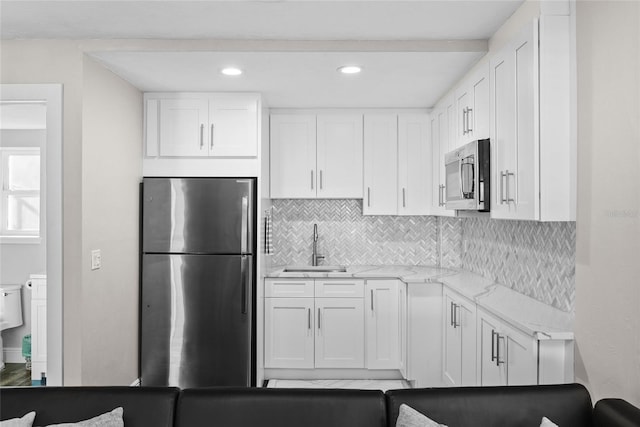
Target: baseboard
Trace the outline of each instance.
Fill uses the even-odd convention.
[[[3,349],[4,361],[6,363],[25,363],[26,361],[22,355],[22,351],[21,347],[6,347]]]
[[[140,380],[139,378],[134,381],[134,382],[129,385],[132,387],[140,387]]]

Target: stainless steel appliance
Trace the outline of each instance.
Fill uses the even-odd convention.
[[[485,212],[490,212],[490,143],[489,139],[474,141],[445,154],[445,170],[446,174],[445,185],[445,205],[447,209],[466,210],[473,210]]]
[[[254,331],[255,257],[254,217],[255,179],[209,178],[144,178],[142,185],[142,225],[140,340],[140,377],[142,386],[176,386],[182,388],[212,386],[255,386],[255,336]]]

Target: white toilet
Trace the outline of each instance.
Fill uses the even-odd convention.
[[[0,285],[0,369],[4,369],[4,352],[1,332],[7,329],[17,327],[23,325],[22,308],[22,300],[21,289],[22,285]]]

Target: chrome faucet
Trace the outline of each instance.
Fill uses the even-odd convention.
[[[313,231],[313,240],[312,249],[313,247],[312,256],[312,266],[318,266],[318,261],[324,259],[325,257],[317,254],[317,243],[319,235],[318,236],[317,224],[314,224]]]

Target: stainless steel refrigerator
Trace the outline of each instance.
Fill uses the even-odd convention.
[[[142,386],[177,386],[181,388],[215,386],[255,386],[255,370],[253,356],[255,352],[254,316],[255,272],[255,179],[215,178],[144,178],[142,185],[141,215],[142,249],[141,253],[140,376]]]

